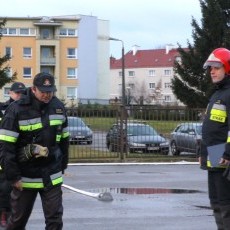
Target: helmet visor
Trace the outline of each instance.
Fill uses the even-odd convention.
[[[207,69],[209,67],[217,67],[218,68],[223,67],[223,64],[221,62],[215,61],[206,61],[203,66],[204,69]]]

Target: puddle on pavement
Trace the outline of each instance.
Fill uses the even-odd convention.
[[[158,188],[157,188],[111,188],[107,189],[104,189],[100,190],[99,188],[99,192],[106,192],[104,191],[110,192],[116,194],[133,194],[137,195],[148,194],[167,194],[165,193],[172,194],[179,194],[196,193],[202,193],[202,191],[197,190],[179,189]]]

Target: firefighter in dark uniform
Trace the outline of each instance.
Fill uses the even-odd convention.
[[[6,227],[7,223],[7,221],[10,211],[10,198],[11,186],[10,182],[6,179],[4,172],[2,169],[1,164],[0,165],[0,214],[0,226],[5,227]],[[19,100],[21,96],[24,92],[26,88],[24,84],[20,82],[14,82],[11,86],[9,93],[10,99],[5,102],[6,103],[1,103],[0,108],[0,116],[2,120],[3,114],[7,108],[13,101],[18,100]]]
[[[3,168],[7,178],[12,184],[13,188],[11,194],[11,207],[12,211],[7,228],[8,230],[17,229],[25,229],[38,193],[41,198],[46,227],[47,230],[59,230],[63,228],[63,223],[62,218],[63,214],[62,195],[61,185],[63,181],[62,175],[67,167],[68,159],[69,136],[66,112],[63,103],[53,94],[56,90],[54,77],[47,73],[39,73],[34,78],[32,87],[27,89],[26,94],[22,96],[20,100],[14,102],[8,107],[5,115],[2,120],[0,131],[0,141],[2,142],[3,156]]]
[[[218,230],[230,230],[230,180],[225,176],[230,160],[230,50],[223,48],[218,48],[213,51],[205,62],[204,67],[206,69],[210,72],[211,80],[215,87],[215,91],[211,97],[208,104],[203,122],[202,133],[202,140],[200,161],[201,167],[208,170],[208,185],[210,204],[213,211]],[[223,153],[222,157],[219,161],[219,165],[214,167],[211,163],[207,147],[225,143],[225,150]]]

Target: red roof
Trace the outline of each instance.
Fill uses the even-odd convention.
[[[177,50],[178,49],[170,49],[167,54],[166,49],[153,49],[151,50],[138,50],[135,55],[133,55],[133,51],[129,51],[129,52],[125,54],[125,68],[147,68],[166,67],[173,67],[175,59],[175,58],[180,56]],[[122,60],[111,57],[110,60],[110,69],[120,69],[122,65]]]

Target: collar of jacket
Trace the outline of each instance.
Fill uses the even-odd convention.
[[[217,90],[220,89],[226,88],[230,88],[230,75],[225,75],[225,77],[220,82],[216,83],[215,82],[215,87]]]
[[[28,88],[26,91],[26,92],[21,98],[18,102],[19,104],[23,105],[27,105],[31,104],[34,109],[39,110],[43,109],[50,103],[45,103],[38,100],[33,93],[31,89],[32,88]]]

